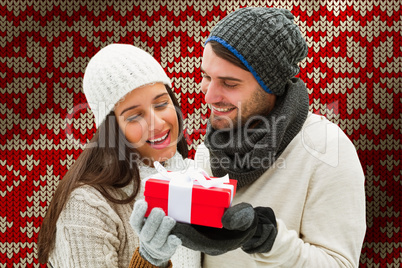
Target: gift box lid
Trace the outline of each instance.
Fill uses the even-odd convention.
[[[233,193],[231,193],[231,190],[227,188],[215,187],[206,188],[194,182],[192,193],[192,203],[201,203],[208,206],[218,206],[229,207],[231,204],[231,195],[234,196],[236,191],[237,181],[235,180],[229,179],[229,183],[224,183],[224,185],[233,185]],[[152,197],[162,199],[167,199],[169,192],[169,181],[157,179],[149,178],[145,184],[145,188],[144,195],[148,197]]]

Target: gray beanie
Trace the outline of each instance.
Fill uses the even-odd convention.
[[[221,20],[212,30],[205,44],[210,41],[216,41],[221,44],[233,53],[249,70],[254,76],[260,85],[266,92],[280,96],[284,93],[286,84],[288,80],[298,74],[300,70],[297,64],[307,56],[308,51],[308,47],[297,25],[293,23],[294,16],[287,9],[281,9],[261,7],[250,7],[246,8],[241,8],[233,12]]]
[[[83,80],[83,90],[89,105],[95,117],[96,123],[99,126],[117,102],[134,89],[146,85],[159,82],[171,87],[170,80],[161,66],[152,55],[141,49],[132,45],[126,44],[110,44],[102,49],[91,58],[86,68]]]

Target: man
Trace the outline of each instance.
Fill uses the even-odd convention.
[[[194,230],[186,229],[173,231],[183,240],[183,245],[206,252],[202,267],[357,267],[365,232],[365,208],[364,175],[354,146],[343,132],[324,117],[310,113],[308,95],[305,84],[295,76],[299,71],[298,63],[307,56],[307,45],[299,29],[293,22],[293,15],[287,10],[271,8],[242,8],[228,15],[213,28],[206,42],[202,64],[203,77],[201,87],[205,95],[205,101],[212,107],[204,144],[199,145],[194,160],[217,177],[227,174],[238,181],[238,189],[233,201],[229,219],[223,219],[225,235],[220,235],[201,228]],[[250,204],[257,213],[247,214],[245,205]],[[240,231],[248,234],[237,239]],[[238,225],[242,218],[247,226]],[[236,237],[235,241],[229,237]]]

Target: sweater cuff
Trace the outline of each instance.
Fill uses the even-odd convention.
[[[156,268],[159,266],[155,266],[143,258],[142,257],[139,252],[139,248],[137,248],[133,255],[130,263],[128,268],[142,267],[145,268]],[[172,263],[169,259],[168,266],[165,268],[172,268]]]

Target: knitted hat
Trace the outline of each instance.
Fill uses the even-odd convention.
[[[261,7],[249,7],[239,9],[233,12],[224,18],[214,27],[205,43],[213,40],[220,43],[238,57],[254,76],[260,85],[266,92],[277,95],[283,95],[287,81],[296,75],[300,70],[297,64],[307,56],[308,51],[308,47],[297,25],[293,23],[294,16],[287,9],[281,9]]]
[[[132,45],[124,44],[112,44],[103,48],[91,58],[85,71],[83,82],[83,90],[89,105],[95,116],[96,123],[99,126],[118,101],[134,89],[149,84],[159,82],[171,87],[170,80],[161,66],[150,54],[143,50]]]

